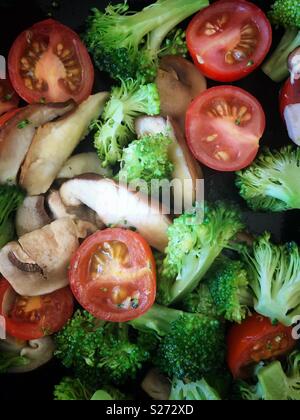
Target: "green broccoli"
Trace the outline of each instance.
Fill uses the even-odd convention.
[[[186,383],[181,380],[177,379],[173,381],[172,388],[169,400],[179,401],[180,400],[196,400],[200,401],[213,400],[221,400],[221,398],[217,391],[209,385],[205,379],[202,379],[195,382],[190,382]]]
[[[204,210],[204,219],[201,223],[201,209],[198,204],[192,211],[187,212],[175,220],[168,230],[169,243],[166,252],[166,257],[159,278],[158,296],[159,302],[168,305],[182,300],[197,287],[223,249],[230,246],[229,242],[243,227],[238,209],[224,202],[218,202],[213,205],[206,204]]]
[[[278,361],[273,361],[270,365],[263,367],[259,366],[256,374],[258,381],[256,385],[250,385],[245,382],[239,382],[238,387],[243,400],[260,400],[275,401],[300,400],[300,353],[296,351],[289,356],[287,372],[284,371],[282,364]]]
[[[142,331],[153,331],[161,337],[160,343],[154,359],[154,362],[161,372],[172,378],[184,379],[192,381],[197,380],[208,373],[217,371],[224,364],[225,348],[225,336],[224,325],[218,320],[198,314],[192,314],[177,310],[161,306],[155,304],[146,314],[130,322],[133,327]]]
[[[94,8],[93,13],[89,18],[87,24],[87,31],[84,36],[84,40],[99,69],[106,71],[115,79],[123,79],[134,78],[142,74],[147,79],[155,77],[160,53],[167,47],[168,51],[173,49],[177,52],[182,47],[182,33],[178,32],[164,45],[164,41],[168,34],[181,22],[203,8],[209,5],[209,0],[158,0],[157,2],[139,12],[131,12],[126,1],[122,4],[108,6],[104,13]]]
[[[1,248],[14,238],[14,231],[15,233],[14,225],[14,221],[13,214],[22,203],[24,199],[25,195],[23,191],[19,187],[6,185],[1,185],[0,188],[0,248]]]
[[[276,50],[263,66],[263,72],[276,82],[280,82],[286,78],[289,74],[288,67],[288,57],[296,48],[300,46],[300,7],[299,0],[275,0],[275,1],[270,12],[270,19],[273,24],[277,26],[281,26],[285,28],[285,33]]]
[[[73,368],[76,377],[84,383],[93,387],[104,383],[123,384],[127,379],[134,378],[144,362],[150,359],[150,343],[153,347],[155,343],[135,337],[130,335],[129,326],[124,324],[111,323],[97,320],[91,315],[84,311],[77,311],[74,316],[64,328],[57,334],[55,339],[57,348],[56,355],[62,362],[65,367],[69,368]]]
[[[300,316],[300,256],[299,247],[294,243],[290,243],[283,245],[275,245],[270,242],[270,234],[267,233],[257,239],[253,246],[253,252],[245,252],[245,260],[249,274],[249,283],[254,295],[254,307],[257,312],[262,315],[290,327],[294,321],[294,317]]]
[[[155,84],[142,85],[140,80],[135,80],[129,79],[122,82],[121,86],[112,88],[111,97],[105,107],[102,117],[102,121],[94,121],[91,128],[96,128],[94,143],[96,149],[104,167],[116,164],[122,157],[122,151],[133,138],[135,130],[134,123],[136,117],[141,114],[145,114],[153,116],[160,114],[160,99],[157,87]]]
[[[300,149],[287,146],[278,151],[273,152],[268,149],[258,157],[258,159],[248,168],[243,171],[237,173],[237,178],[236,183],[241,195],[246,201],[249,207],[256,211],[264,211],[279,212],[294,209],[300,209],[300,168],[299,164],[300,158]]]
[[[213,300],[212,296],[207,284],[203,280],[199,285],[193,292],[186,296],[186,297],[182,302],[182,306],[185,311],[192,313],[196,313],[217,318],[219,317],[215,303]]]
[[[25,357],[19,355],[21,354],[15,352],[9,351],[0,350],[0,374],[8,373],[10,369],[15,368],[22,367],[20,366],[25,366],[31,362]]]
[[[168,156],[169,146],[172,142],[172,140],[162,134],[152,136],[148,136],[133,142],[124,150],[121,162],[121,169],[118,175],[119,180],[125,179],[128,183],[139,180],[146,181],[150,188],[152,180],[167,180],[171,179],[174,167]]]

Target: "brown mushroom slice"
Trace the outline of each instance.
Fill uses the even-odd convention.
[[[79,245],[77,233],[77,227],[70,217],[58,220],[43,228],[27,234],[20,238],[18,242],[11,242],[1,249],[0,254],[0,272],[8,281],[16,292],[23,296],[37,296],[51,293],[68,285],[68,267],[73,254],[78,249]],[[39,267],[40,269],[28,270],[29,265]],[[10,257],[14,255],[13,259]]]
[[[93,174],[87,174],[69,181],[63,184],[60,190],[61,197],[66,206],[78,206],[84,204],[95,211],[106,226],[111,225],[126,228],[132,227],[138,230],[141,235],[147,240],[149,244],[160,251],[164,251],[168,243],[167,230],[170,224],[168,216],[164,214],[158,203],[154,202],[150,203],[147,197],[140,193],[129,191],[126,186]]]
[[[111,169],[107,168],[103,168],[99,159],[97,153],[90,152],[92,153],[81,153],[73,156],[69,159],[67,161],[62,168],[58,174],[56,179],[71,179],[77,176],[87,173],[94,173],[103,176],[107,177],[111,177],[112,173]]]
[[[76,108],[76,103],[72,100],[65,103],[49,104],[40,104],[28,105],[22,109],[0,129],[0,183],[16,183],[17,177],[19,170],[31,144],[37,128],[48,122],[60,117]]]
[[[50,187],[59,172],[66,161],[80,142],[86,135],[92,120],[98,118],[102,111],[109,94],[104,92],[89,97],[86,101],[79,105],[75,112],[58,121],[47,124],[37,130],[21,170],[20,183],[27,191],[29,195],[37,195],[45,193]]]
[[[171,383],[168,378],[163,375],[158,369],[154,368],[149,371],[145,377],[141,385],[142,389],[153,399],[158,401],[169,400],[170,395],[171,391]]]
[[[199,180],[203,180],[203,173],[199,165],[190,152],[186,143],[186,141],[182,131],[176,121],[170,118],[167,120],[161,117],[152,117],[144,116],[136,119],[136,131],[139,138],[148,135],[152,135],[162,133],[174,140],[169,149],[169,156],[174,165],[173,179],[179,180],[182,182],[174,184],[174,193],[175,199],[180,200],[183,196],[186,207],[190,207],[191,204],[195,202],[198,193],[201,194]],[[178,209],[182,206],[178,201]]]
[[[183,129],[185,125],[185,118],[186,112],[191,102],[201,93],[206,90],[207,86],[206,80],[193,63],[179,56],[166,56],[161,59],[156,81],[160,95],[161,103],[161,115],[165,117],[169,116],[175,119],[180,125]]]
[[[18,237],[20,237],[35,230],[42,228],[44,226],[50,224],[51,220],[45,208],[45,199],[43,195],[40,196],[26,197],[24,201],[21,206],[18,210],[16,216],[16,229]]]

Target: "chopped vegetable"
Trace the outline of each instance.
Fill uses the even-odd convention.
[[[169,400],[179,401],[182,400],[195,400],[199,401],[214,400],[222,400],[217,391],[210,386],[204,378],[195,382],[190,382],[186,383],[181,380],[174,380],[172,386],[171,394]]]
[[[55,386],[54,393],[54,399],[58,401],[90,400],[93,394],[91,390],[82,383],[79,379],[75,378],[65,377],[59,384]]]
[[[104,110],[102,121],[95,121],[92,127],[96,128],[95,139],[95,147],[98,153],[100,159],[104,167],[115,164],[122,158],[122,149],[128,145],[129,141],[133,139],[134,127],[134,121],[136,117],[142,114],[153,115],[158,115],[160,111],[160,101],[158,91],[155,84],[142,85],[140,80],[127,79],[122,81],[121,87],[114,87],[111,93],[111,97]]]
[[[267,150],[259,156],[253,165],[243,171],[237,173],[237,179],[236,183],[241,195],[247,202],[248,206],[254,210],[277,212],[300,208],[300,183],[299,185],[300,173],[299,163],[300,157],[300,149],[287,146],[278,151],[273,151]]]
[[[21,357],[19,353],[10,352],[6,352],[2,350],[0,350],[0,374],[2,374],[6,373],[12,368],[18,368],[22,366],[25,366],[31,362],[27,359],[28,358],[22,356]]]
[[[187,212],[175,220],[168,230],[169,242],[166,252],[166,255],[160,277],[159,288],[159,299],[161,303],[168,304],[180,301],[196,288],[224,248],[229,247],[229,242],[243,227],[238,210],[234,207],[225,202],[218,202],[212,205],[206,204],[204,210],[204,219],[201,223],[202,208],[196,206],[193,211]]]
[[[13,214],[18,208],[22,203],[25,197],[24,192],[18,187],[14,186],[2,185],[0,188],[0,248],[1,248],[14,238],[14,225]]]
[[[104,13],[95,8],[88,20],[88,29],[85,35],[84,40],[96,63],[100,70],[107,71],[115,79],[120,78],[124,80],[136,77],[139,73],[148,78],[155,78],[158,65],[158,58],[161,53],[180,50],[182,45],[182,33],[178,32],[171,36],[166,44],[162,43],[169,33],[181,22],[210,3],[206,0],[158,0],[157,2],[137,13],[128,11],[129,7],[127,3],[108,6]]]
[[[270,57],[263,66],[263,70],[274,82],[281,82],[289,75],[288,64],[288,60],[289,54],[293,52],[296,48],[300,46],[300,13],[299,0],[276,0],[273,4],[269,15],[272,23],[276,26],[281,26],[285,28],[285,33],[274,53]]]

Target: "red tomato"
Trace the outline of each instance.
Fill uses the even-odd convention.
[[[18,106],[19,102],[19,98],[8,79],[4,79],[6,80],[0,80],[0,116],[5,113]]]
[[[72,316],[74,308],[74,300],[71,292],[69,288],[65,288],[44,296],[32,297],[23,297],[16,294],[10,285],[5,279],[0,280],[0,314],[5,317],[6,330],[9,335],[20,340],[32,340],[44,337],[60,331]]]
[[[300,102],[300,80],[295,80],[295,84],[292,84],[290,78],[289,78],[284,85],[280,93],[280,111],[283,118],[284,118],[284,111],[286,106],[294,104],[299,104]]]
[[[263,134],[266,122],[264,112],[258,101],[251,95],[247,92],[239,88],[231,86],[218,86],[210,89],[201,94],[190,106],[187,112],[186,121],[186,134],[188,144],[195,158],[210,168],[221,171],[236,171],[246,167],[253,161],[257,154],[259,147],[259,141]]]
[[[252,3],[246,1],[232,0],[226,1],[222,0],[199,12],[190,23],[187,30],[187,43],[189,51],[196,65],[204,75],[214,80],[225,82],[238,80],[246,76],[253,71],[262,63],[268,52],[272,43],[272,28],[265,14],[256,6]]]
[[[124,322],[137,318],[150,309],[155,300],[156,290],[156,276],[155,261],[150,247],[144,239],[137,233],[123,229],[108,229],[98,232],[87,239],[81,246],[75,255],[72,261],[69,275],[71,287],[74,295],[82,306],[96,318],[114,322]]]
[[[8,61],[9,74],[13,85],[15,89],[22,98],[29,103],[44,101],[49,102],[64,102],[72,97],[78,104],[86,99],[91,94],[94,80],[94,68],[87,50],[77,34],[67,27],[51,19],[36,24],[31,28],[21,33],[14,43],[10,51]]]
[[[296,342],[292,337],[292,329],[279,324],[273,325],[269,319],[256,314],[246,319],[242,324],[235,324],[229,332],[228,339],[228,353],[227,357],[228,365],[234,378],[246,378],[251,375],[251,367],[259,362],[272,359],[290,352],[295,347]]]
[[[13,109],[9,111],[0,117],[0,128],[15,115],[21,110],[17,108],[18,109]]]

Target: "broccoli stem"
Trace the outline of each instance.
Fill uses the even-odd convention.
[[[169,333],[171,324],[182,316],[183,312],[179,310],[169,308],[156,304],[154,304],[150,310],[146,313],[140,317],[133,320],[128,323],[137,330],[148,332],[149,330],[156,332],[160,336],[164,336]]]
[[[296,48],[300,46],[300,31],[296,28],[287,28],[285,33],[280,43],[273,54],[271,56],[264,64],[262,68],[265,74],[269,76],[274,82],[280,82],[287,78],[289,74],[288,65],[288,57]]]

